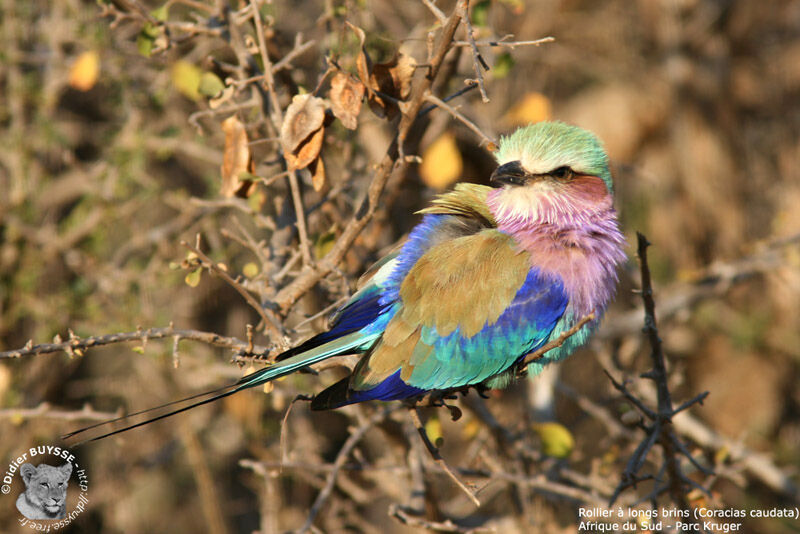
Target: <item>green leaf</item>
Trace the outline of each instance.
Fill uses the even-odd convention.
[[[150,57],[154,44],[154,38],[149,36],[145,31],[145,29],[143,29],[138,36],[136,44],[138,52],[145,57]]]
[[[146,22],[141,31],[141,35],[145,36],[154,40],[160,35],[161,31],[161,27],[157,25],[150,22]]]
[[[317,260],[321,260],[333,247],[336,241],[336,233],[331,230],[318,236],[314,243],[314,255]]]
[[[185,280],[186,284],[193,288],[198,286],[200,282],[202,272],[202,268],[198,268],[185,276]]]
[[[262,206],[266,201],[266,195],[262,189],[257,188],[254,193],[250,194],[247,200],[249,208],[254,212],[260,212]],[[258,176],[254,176],[253,181],[259,180]]]
[[[225,85],[217,75],[211,72],[204,72],[200,79],[198,90],[201,95],[208,97],[215,97],[225,89]]]
[[[533,425],[533,429],[538,434],[542,444],[542,451],[545,455],[557,458],[565,458],[570,455],[574,447],[574,438],[568,429],[559,423],[553,422],[546,422]]]
[[[199,86],[201,81],[202,72],[196,65],[184,60],[179,60],[173,66],[171,70],[171,76],[173,84],[178,91],[185,96],[193,100],[200,100]]]
[[[514,60],[510,53],[506,52],[497,56],[494,63],[493,68],[491,72],[493,77],[496,79],[501,79],[508,76],[515,64]]]
[[[150,57],[155,41],[163,32],[163,27],[147,21],[144,25],[137,38],[137,49],[140,54],[145,57]],[[169,7],[167,3],[155,9],[150,12],[151,16],[156,20],[163,23],[167,20]]]
[[[476,3],[475,3],[472,9],[472,17],[471,15],[472,22],[475,26],[484,27],[488,26],[489,10],[491,4],[491,0],[482,0]]]
[[[168,17],[169,7],[169,3],[166,3],[161,6],[151,11],[150,13],[153,18],[161,22],[165,22]]]

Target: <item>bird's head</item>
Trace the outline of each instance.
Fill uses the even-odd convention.
[[[489,196],[490,207],[499,221],[505,220],[514,224],[534,222],[556,223],[560,221],[573,222],[590,219],[596,214],[611,209],[613,191],[607,156],[599,140],[589,131],[559,122],[541,122],[520,128],[510,135],[501,139],[496,156],[499,166],[491,176],[491,184],[497,187]]]

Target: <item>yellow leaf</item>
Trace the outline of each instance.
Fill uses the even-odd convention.
[[[198,268],[185,276],[185,283],[193,288],[198,286],[201,278],[202,269]]]
[[[470,440],[476,437],[479,432],[483,427],[477,420],[471,418],[463,427],[462,432],[462,436],[464,440]]]
[[[443,444],[443,435],[441,422],[438,417],[439,416],[434,415],[425,423],[424,428],[427,435],[431,442],[437,447],[441,447]]]
[[[259,267],[253,262],[249,262],[244,265],[242,271],[245,276],[251,279],[256,277],[259,273]]]
[[[714,465],[723,465],[730,456],[730,448],[726,445],[716,451],[714,455]]]
[[[98,78],[99,72],[99,55],[97,51],[86,51],[79,55],[70,67],[69,76],[69,86],[80,91],[88,91],[94,86]]]
[[[574,446],[574,438],[568,429],[559,423],[553,422],[546,422],[533,425],[533,430],[537,432],[542,443],[542,451],[545,455],[557,458],[565,458],[569,456]]]
[[[508,126],[519,126],[537,122],[545,121],[551,119],[551,104],[548,98],[540,93],[535,92],[531,92],[526,95],[503,116],[502,123]]]
[[[331,228],[329,231],[319,235],[315,240],[313,249],[316,260],[320,260],[328,254],[333,247],[336,241],[336,235],[335,228]]]
[[[172,82],[177,90],[186,97],[198,101],[201,97],[199,88],[202,76],[202,72],[198,67],[187,61],[183,60],[179,60],[172,66],[171,73]]]
[[[422,154],[422,163],[419,170],[423,182],[430,187],[438,189],[445,189],[460,177],[463,167],[462,157],[457,147],[454,134],[447,132],[432,143]]]

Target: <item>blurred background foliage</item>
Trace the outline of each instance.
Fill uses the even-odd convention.
[[[241,85],[232,98],[219,93],[237,59],[214,3],[185,0],[167,2],[50,0],[2,0],[0,65],[0,349],[9,350],[73,334],[83,337],[173,324],[245,339],[245,324],[258,324],[259,317],[230,286],[206,273],[187,279],[185,247],[199,232],[203,249],[264,301],[300,268],[292,196],[261,100],[248,103]],[[622,225],[631,244],[638,229],[649,237],[658,303],[685,287],[698,287],[715,267],[726,268],[800,232],[800,2],[792,0],[610,0],[484,0],[473,3],[472,17],[477,39],[556,37],[544,45],[481,48],[490,69],[485,75],[490,102],[483,104],[476,89],[452,102],[492,138],[528,122],[553,118],[578,124],[599,134],[612,158]],[[328,372],[283,379],[269,395],[247,392],[205,409],[78,451],[90,459],[90,509],[69,532],[274,532],[302,526],[327,472],[278,469],[281,418],[294,394],[317,391],[334,379]],[[675,310],[660,324],[678,398],[711,391],[705,404],[692,412],[709,428],[766,456],[792,474],[800,465],[800,250],[794,241],[757,275],[737,277],[728,289]],[[225,350],[182,340],[178,368],[170,340],[93,349],[84,356],[45,355],[0,363],[0,459],[36,443],[50,443],[80,423],[57,417],[23,417],[13,409],[48,404],[72,411],[89,402],[96,411],[136,410],[217,385],[242,374]],[[356,75],[360,41],[347,22],[365,30],[368,54],[379,63],[399,49],[423,64],[428,34],[437,22],[422,2],[377,0],[273,1],[259,7],[272,62],[297,52],[274,76],[283,111],[295,94],[314,92],[332,54],[344,70]],[[455,180],[485,181],[493,167],[491,155],[472,131],[437,109],[405,150],[423,157],[405,176],[390,179],[379,210],[334,272],[289,310],[285,334],[295,342],[325,326],[317,314],[351,291],[360,272],[402,237],[419,218],[412,213]],[[647,366],[647,349],[637,334],[612,335],[564,363],[558,372],[555,397],[556,443],[548,442],[548,427],[530,424],[524,383],[487,401],[499,422],[545,449],[568,445],[570,467],[593,476],[617,477],[635,441],[612,435],[580,398],[616,417],[627,409],[600,371],[607,364],[634,376]],[[312,255],[325,256],[360,201],[397,125],[364,108],[353,131],[338,121],[325,125],[323,184],[302,172],[301,186]],[[478,511],[444,478],[428,493],[429,518],[453,517],[502,532],[576,532],[575,502],[543,492],[521,495],[494,481]],[[405,475],[392,475],[391,462],[379,473],[347,473],[315,523],[322,531],[414,531],[387,516],[388,505],[408,499]],[[283,460],[313,463],[332,462],[349,432],[377,408],[349,408],[339,413],[311,413],[300,403],[284,428],[291,449]],[[728,461],[725,449],[694,448],[724,472],[711,488],[716,505],[728,508],[773,507],[792,500]],[[247,199],[221,196],[225,108],[233,104],[249,135],[252,163],[245,172],[256,184]],[[490,437],[472,414],[453,424],[442,414],[428,430],[443,437],[444,455],[456,463],[479,450]],[[398,417],[365,434],[353,462],[404,461],[404,425]],[[441,98],[463,88],[463,79],[474,77],[470,50],[455,48],[434,88]],[[633,247],[610,323],[638,305]],[[747,533],[798,532],[798,522],[747,520]],[[237,464],[242,457],[274,464],[263,477]],[[270,242],[268,259],[256,256],[243,235]],[[1,524],[14,524],[16,509],[0,508]],[[557,468],[545,458],[531,472]],[[243,11],[249,3],[230,0],[229,8]],[[259,331],[255,343],[269,343]]]

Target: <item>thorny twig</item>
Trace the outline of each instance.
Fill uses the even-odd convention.
[[[272,333],[274,342],[279,343],[283,336],[279,326],[280,322],[271,311],[266,309],[258,303],[251,293],[244,288],[240,283],[235,280],[215,262],[200,250],[198,246],[194,246],[183,240],[181,244],[195,254],[196,254],[202,265],[218,276],[236,290],[254,310],[258,313],[262,320],[265,330],[269,330]]]
[[[496,144],[496,140],[489,137],[475,124],[456,109],[437,97],[431,94],[427,94],[425,100],[446,111],[460,121],[481,138],[483,144],[487,145],[492,144]]]
[[[105,421],[109,419],[115,418],[121,415],[121,411],[115,413],[95,411],[88,403],[81,410],[66,410],[54,408],[49,403],[45,402],[34,408],[12,408],[0,409],[0,418],[25,419],[37,418],[54,419],[69,421],[87,420],[88,421]]]
[[[468,81],[465,86],[465,87],[449,95],[441,100],[446,103],[478,87],[478,84],[474,81]],[[426,115],[439,106],[437,104],[433,104],[426,107],[421,110],[418,115],[418,119]]]
[[[650,409],[627,390],[627,386],[616,381],[607,373],[614,387],[625,395],[652,423],[643,427],[647,433],[646,437],[637,447],[624,470],[619,485],[609,501],[612,505],[621,492],[643,480],[650,478],[654,475],[638,475],[652,446],[658,442],[662,446],[664,462],[662,469],[667,475],[667,485],[662,487],[669,491],[673,501],[683,509],[689,509],[686,494],[689,488],[697,485],[684,475],[680,463],[680,457],[685,453],[700,470],[707,471],[691,457],[685,447],[681,445],[672,425],[672,419],[680,410],[684,410],[705,398],[705,393],[682,405],[678,411],[673,408],[669,387],[665,359],[656,323],[655,304],[647,256],[648,241],[642,233],[637,233],[642,288],[641,293],[644,305],[645,321],[643,332],[647,335],[651,348],[652,369],[640,376],[652,380],[657,386],[657,410]],[[656,476],[655,496],[660,492],[660,477]]]
[[[556,339],[552,340],[533,352],[526,356],[519,366],[519,370],[524,370],[530,363],[544,356],[544,354],[553,349],[562,346],[567,339],[574,335],[585,325],[595,319],[596,316],[594,312],[593,312],[580,319],[577,323],[567,330],[561,333]]]
[[[739,466],[753,477],[771,489],[788,497],[796,502],[800,497],[800,491],[795,483],[765,454],[751,450],[739,441],[726,437],[711,429],[705,423],[683,410],[673,418],[673,425],[678,433],[707,450],[715,451],[726,450],[732,463]],[[655,397],[651,391],[640,388],[638,393],[648,401],[655,401]]]
[[[421,421],[419,415],[418,408],[414,406],[408,408],[409,415],[425,446],[434,460],[439,466],[471,500],[475,506],[480,506],[480,502],[472,491],[463,483],[449,466],[441,455],[438,449],[430,440],[424,426]]]
[[[550,36],[534,40],[516,41],[507,41],[514,35],[507,35],[498,40],[476,41],[455,41],[454,46],[471,47],[475,46],[479,47],[483,46],[496,47],[505,47],[513,49],[519,46],[538,46],[545,43],[554,42],[555,38]]]
[[[462,15],[465,21],[467,38],[471,48],[473,57],[473,64],[477,80],[483,103],[488,103],[490,100],[486,91],[483,70],[490,70],[489,66],[483,58],[478,48],[474,38],[473,30],[469,13],[469,1],[467,0],[463,6],[463,11]]]
[[[146,330],[140,329],[134,332],[126,332],[99,336],[79,337],[75,336],[66,341],[62,341],[59,337],[52,343],[34,345],[31,341],[22,348],[4,352],[0,352],[0,359],[15,358],[60,352],[64,352],[68,354],[82,352],[90,348],[119,343],[135,341],[140,341],[144,344],[151,339],[160,339],[177,337],[244,352],[248,346],[247,342],[233,337],[223,336],[215,333],[189,329],[177,329],[171,326],[163,328],[150,328]],[[254,346],[253,350],[258,353],[267,352],[270,348],[262,346]]]

